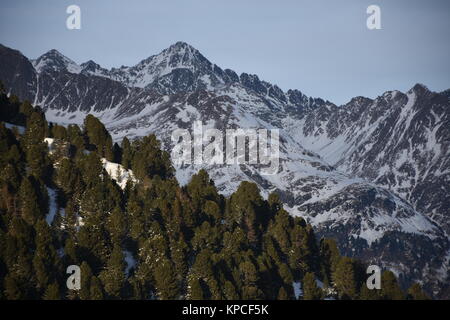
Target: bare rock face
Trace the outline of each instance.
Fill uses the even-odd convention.
[[[37,75],[35,70],[30,61],[19,52],[19,51],[8,48],[0,44],[0,59],[1,63],[0,74],[0,78],[7,92],[7,93],[14,94],[24,99],[32,101],[36,94],[37,80]]]
[[[200,168],[206,168],[221,192],[231,194],[243,180],[256,182],[264,195],[277,191],[292,215],[301,215],[314,226],[319,235],[337,239],[341,252],[383,266],[396,272],[404,285],[421,280],[430,293],[438,295],[448,281],[450,254],[450,155],[449,90],[437,94],[418,84],[407,92],[390,91],[375,99],[356,97],[346,104],[339,106],[319,98],[308,97],[298,90],[283,91],[278,87],[247,73],[239,75],[229,69],[224,70],[207,60],[198,50],[183,42],[178,42],[160,53],[143,60],[135,66],[105,69],[92,60],[79,65],[53,49],[32,62],[17,51],[0,46],[0,78],[8,91],[43,108],[49,121],[65,124],[80,123],[89,112],[104,122],[116,141],[155,133],[168,151],[172,148],[171,134],[176,128],[192,129],[193,121],[202,121],[204,128],[251,128],[280,129],[280,171],[274,176],[261,175],[258,165],[211,165],[181,166],[177,168],[177,178],[184,184]]]

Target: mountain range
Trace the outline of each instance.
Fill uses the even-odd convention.
[[[450,90],[435,93],[422,84],[416,84],[408,92],[388,91],[374,99],[359,96],[340,106],[320,98],[310,97],[298,90],[285,91],[255,75],[220,68],[187,43],[177,42],[157,55],[153,55],[130,67],[106,69],[93,61],[78,64],[54,49],[33,60],[10,48],[0,45],[0,79],[8,92],[39,106],[45,111],[47,120],[60,124],[82,123],[87,114],[93,114],[105,124],[116,142],[120,142],[123,137],[134,138],[156,133],[164,148],[170,151],[172,131],[179,128],[192,130],[193,121],[202,121],[204,128],[259,128],[280,130],[280,169],[278,175],[262,176],[256,165],[184,165],[176,167],[176,176],[181,184],[187,183],[193,174],[202,168],[206,169],[220,191],[226,195],[232,194],[242,180],[254,181],[266,196],[273,191],[278,193],[290,214],[302,216],[313,225],[318,235],[337,239],[342,254],[358,258],[394,271],[405,286],[417,280],[435,297],[447,295],[450,272]]]

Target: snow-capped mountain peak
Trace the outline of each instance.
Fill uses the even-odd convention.
[[[95,63],[93,60],[89,60],[86,62],[81,64],[82,69],[88,71],[95,71],[101,68],[99,64]]]
[[[83,74],[87,74],[104,77],[109,78],[110,78],[110,71],[104,68],[103,68],[98,64],[92,60],[88,60],[87,62],[81,64],[80,66]]]
[[[79,73],[83,70],[78,64],[55,49],[52,49],[47,52],[31,62],[38,73],[48,70],[55,71],[60,71],[65,70],[71,73]]]
[[[121,81],[132,87],[138,87],[143,88],[148,86],[152,86],[163,92],[171,93],[183,91],[188,91],[199,88],[211,88],[231,81],[225,72],[217,66],[213,64],[207,59],[196,49],[190,45],[184,42],[178,42],[156,55],[151,56],[143,60],[134,66],[112,70],[111,74],[111,78]]]

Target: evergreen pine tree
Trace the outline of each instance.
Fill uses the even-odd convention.
[[[400,287],[394,274],[390,271],[384,271],[381,276],[381,293],[384,299],[391,300],[401,300],[405,299],[405,297]]]
[[[284,287],[280,287],[280,290],[279,288],[277,299],[280,300],[289,300],[289,297],[287,292],[285,288]]]
[[[410,300],[428,300],[430,299],[428,295],[423,291],[421,286],[417,283],[414,283],[408,290],[408,294],[407,298]]]
[[[353,263],[353,259],[346,257],[342,257],[339,262],[333,275],[333,280],[341,298],[346,299],[355,299],[357,292],[357,285]]]
[[[359,299],[362,300],[379,300],[380,298],[379,291],[381,290],[375,289],[370,289],[368,288],[366,283],[364,282],[361,286],[360,290]]]
[[[101,282],[96,276],[93,276],[91,279],[90,295],[90,299],[93,300],[102,300],[104,299],[104,295],[102,287]]]
[[[317,285],[316,279],[314,273],[310,272],[309,272],[307,273],[306,273],[303,279],[303,299],[306,300],[319,300],[323,298],[323,293],[322,291]]]
[[[30,178],[25,178],[22,183],[20,187],[20,191],[19,191],[21,202],[21,210],[23,219],[29,224],[32,225],[40,218],[42,218],[44,214],[39,202],[38,195],[36,191],[35,187]]]
[[[129,169],[131,168],[132,154],[132,150],[131,145],[127,137],[124,137],[122,141],[121,150],[122,148],[122,154],[121,163],[124,167],[125,169]]]
[[[176,299],[179,295],[179,289],[177,283],[175,271],[171,262],[167,259],[162,259],[164,260],[160,261],[156,267],[154,275],[156,283],[155,284],[157,290],[158,296],[161,300],[167,300]]]
[[[188,289],[189,287],[188,294],[189,294],[188,297],[190,300],[201,300],[205,299],[203,292],[203,289],[198,278],[191,278],[188,284]]]
[[[108,161],[113,161],[114,155],[113,157],[112,143],[112,139],[105,127],[101,122],[101,121],[89,113],[84,120],[84,127],[86,135],[90,144],[94,146],[100,157],[105,157]]]
[[[231,282],[227,280],[226,282],[225,280],[224,291],[224,295],[225,299],[230,300],[238,300],[239,298],[239,296],[234,285]]]
[[[101,272],[100,277],[103,284],[105,290],[107,294],[114,298],[119,298],[124,285],[125,279],[125,275],[124,273],[125,269],[125,265],[124,256],[122,250],[119,245],[115,245],[109,259],[105,270]]]
[[[80,286],[79,295],[80,299],[84,300],[88,300],[91,299],[91,292],[92,282],[91,284],[93,274],[91,269],[89,265],[88,265],[86,261],[81,262],[80,271]]]
[[[49,284],[46,289],[43,298],[45,300],[60,300],[61,298],[60,290],[58,285],[56,282],[52,282],[54,283]]]
[[[263,294],[258,287],[258,274],[255,265],[250,261],[244,261],[239,265],[239,269],[242,275],[242,284],[243,282],[242,291],[242,298],[244,299],[253,300],[262,298]]]
[[[5,297],[9,300],[18,300],[27,299],[26,292],[22,289],[18,280],[13,275],[9,274],[5,277],[5,285],[4,283],[5,289],[4,288]]]

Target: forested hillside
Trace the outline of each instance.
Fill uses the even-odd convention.
[[[381,290],[368,290],[366,286],[366,265],[357,260],[341,256],[333,239],[316,239],[313,229],[302,218],[290,216],[275,193],[264,200],[255,184],[243,181],[230,198],[219,194],[213,182],[203,170],[194,175],[186,186],[180,186],[175,177],[169,154],[161,150],[159,141],[152,135],[131,141],[125,137],[120,145],[113,143],[110,135],[101,122],[92,115],[86,116],[83,128],[76,125],[62,126],[48,123],[41,109],[12,96],[8,97],[1,89],[0,98],[0,294],[2,299],[294,299],[426,299],[419,285],[415,284],[406,292],[401,290],[393,273],[388,271],[383,272]],[[81,268],[81,289],[77,291],[66,289],[66,267],[78,264]]]

